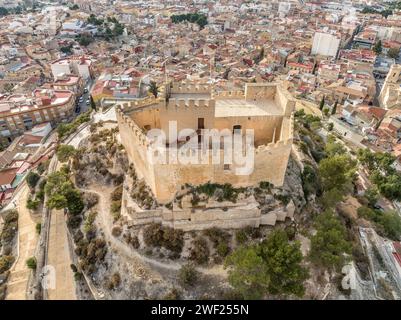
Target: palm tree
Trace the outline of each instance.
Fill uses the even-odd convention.
[[[156,98],[158,97],[159,89],[159,87],[158,87],[156,82],[155,81],[151,81],[149,85],[149,92]]]

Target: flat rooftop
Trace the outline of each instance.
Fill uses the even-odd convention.
[[[224,99],[222,100],[216,100],[215,109],[215,117],[241,117],[250,116],[248,117],[257,116],[276,116],[283,115],[283,110],[272,100],[254,101],[250,100],[236,99]]]

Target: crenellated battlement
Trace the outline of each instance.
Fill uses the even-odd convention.
[[[280,140],[274,143],[270,143],[266,145],[261,145],[256,148],[255,151],[256,154],[265,152],[274,151],[279,148],[287,146],[291,148],[293,142],[293,138],[291,138],[284,140]]]
[[[188,108],[204,108],[202,107],[210,108],[214,108],[215,106],[215,100],[213,99],[179,99],[173,98],[168,101],[168,103],[167,107],[172,108],[183,108],[181,109]]]
[[[133,135],[139,143],[139,144],[143,146],[148,147],[150,143],[149,139],[145,133],[143,131],[131,118],[124,114],[124,112],[121,108],[121,106],[116,108],[116,114],[118,121],[121,125],[125,126],[125,128],[130,130]]]
[[[121,110],[125,112],[140,108],[145,107],[156,104],[158,104],[163,100],[160,98],[154,98],[153,96],[149,96],[143,99],[133,100],[129,102],[122,103],[117,105],[117,108],[121,108]]]
[[[216,100],[223,99],[245,99],[245,95],[244,91],[238,90],[240,91],[227,91],[213,92],[212,97],[212,98]]]
[[[173,94],[194,93],[194,94],[199,93],[210,93],[212,90],[212,86],[209,84],[202,83],[198,82],[179,82],[181,83],[174,82],[172,85],[171,89],[171,93]]]
[[[293,142],[294,128],[294,112],[293,112],[290,117],[288,126],[286,128],[283,126],[282,130],[287,130],[287,131],[283,139],[281,139],[275,142],[270,143],[266,145],[262,145],[258,146],[255,150],[256,153],[266,152],[273,151],[278,148],[287,146],[291,147]]]

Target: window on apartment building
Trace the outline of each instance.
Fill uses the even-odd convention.
[[[38,112],[34,112],[34,115],[37,122],[42,122],[41,114]]]
[[[12,128],[16,127],[15,126],[14,122],[12,118],[7,118],[7,121],[10,127]]]
[[[229,171],[230,169],[230,164],[224,164],[224,171]]]
[[[49,121],[50,119],[49,115],[47,111],[48,110],[43,110],[43,113],[46,121]]]

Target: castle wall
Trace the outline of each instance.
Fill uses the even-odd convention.
[[[128,116],[124,115],[122,111],[118,108],[116,108],[116,113],[118,125],[119,125],[121,140],[127,152],[129,160],[135,164],[136,171],[139,177],[143,177],[154,193],[155,190],[155,182],[154,169],[152,165],[147,158],[147,150],[148,140],[146,136],[142,131]]]
[[[140,128],[145,128],[145,126],[150,126],[151,129],[156,128],[160,128],[160,109],[158,108],[147,108],[138,112],[133,112],[129,115],[135,122]]]
[[[288,91],[284,90],[281,86],[277,86],[276,94],[275,95],[274,100],[278,106],[279,106],[283,109],[284,115],[285,116],[290,116],[293,111],[294,111],[295,107],[295,102],[289,94]]]
[[[261,181],[268,181],[277,186],[282,186],[284,182],[284,178],[289,157],[291,151],[292,139],[284,141],[280,141],[276,143],[258,147],[254,155],[254,169],[250,174],[244,175],[237,175],[235,171],[235,165],[231,165],[229,170],[224,170],[224,161],[223,151],[220,151],[220,164],[212,164],[211,153],[209,155],[209,164],[188,164],[184,165],[180,164],[156,164],[154,167],[154,175],[157,182],[155,195],[162,204],[171,201],[174,197],[175,193],[180,187],[186,183],[190,183],[194,185],[202,184],[208,181],[222,184],[229,183],[236,187],[242,187],[254,185]]]
[[[178,132],[183,129],[191,128],[197,131],[198,127],[198,118],[204,118],[204,124],[205,128],[214,128],[215,100],[194,100],[174,99],[170,99],[167,107],[160,108],[160,127],[166,134],[168,139],[169,131],[169,121],[176,121]]]
[[[262,84],[252,83],[247,83],[245,87],[245,99],[248,100],[258,100],[269,99],[273,99],[276,93],[277,84],[272,84],[268,85],[264,83]]]
[[[215,129],[222,130],[227,128],[231,131],[234,125],[241,125],[242,135],[246,133],[245,129],[254,129],[254,134],[255,144],[256,146],[272,142],[274,136],[274,141],[276,141],[280,138],[280,134],[282,125],[283,117],[281,116],[260,116],[256,117],[223,117],[215,118]]]
[[[165,208],[160,208],[152,210],[141,210],[132,205],[132,200],[126,201],[123,200],[122,211],[122,215],[127,218],[128,227],[140,227],[152,223],[160,223],[164,226],[167,226],[185,231],[198,230],[203,230],[214,227],[226,229],[234,229],[243,228],[248,226],[257,227],[260,225],[275,225],[277,221],[283,221],[287,218],[293,219],[295,207],[292,201],[285,207],[278,208],[265,214],[261,214],[261,210],[258,208],[258,204],[253,197],[238,201],[236,204],[229,202],[222,202],[209,204],[204,208],[179,208],[175,203],[172,210]],[[129,196],[128,192],[125,188],[123,191],[123,199],[127,199]]]

